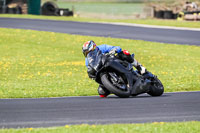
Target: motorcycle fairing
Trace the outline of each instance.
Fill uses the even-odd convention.
[[[88,62],[88,66],[89,66],[95,70],[96,71],[100,70],[99,69],[102,65],[101,58],[102,60],[102,54],[100,50],[96,49],[95,50],[90,52],[89,54],[88,52],[87,58]]]
[[[99,73],[102,71],[111,69],[116,71],[123,75],[125,75],[126,78],[128,83],[127,88],[130,94],[135,95],[135,94],[139,94],[143,92],[148,88],[148,83],[147,81],[143,81],[142,79],[137,77],[133,72],[129,70],[131,68],[127,67],[127,68],[121,64],[120,65],[120,60],[115,58],[106,58],[106,57],[107,56],[102,54],[100,50],[96,49],[96,50],[90,52],[87,56],[88,62],[88,66],[95,70],[97,72],[95,76],[98,77],[98,72]],[[97,77],[96,79],[96,81],[101,84],[101,81],[100,83],[98,79]],[[104,59],[104,55],[105,57]]]
[[[126,69],[125,68],[125,67],[118,62],[116,61],[118,60],[109,60],[105,65],[106,69],[107,68],[113,69],[122,74],[124,74],[127,79],[128,84],[128,88],[130,92],[131,93],[133,86],[134,77],[133,76],[131,72]]]
[[[132,95],[136,95],[146,92],[148,92],[151,84],[151,81],[147,79],[139,78],[138,78],[133,87],[134,89],[133,88],[131,93]]]

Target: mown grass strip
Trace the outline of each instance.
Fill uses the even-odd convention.
[[[166,92],[183,91],[200,91],[200,47],[196,46],[181,45],[157,43],[137,40],[120,39],[97,37],[73,35],[59,33],[14,29],[10,29],[0,28],[0,98],[25,98],[52,97],[97,95],[97,84],[92,80],[88,78],[85,65],[84,58],[81,47],[84,42],[88,40],[94,40],[98,45],[103,44],[116,45],[128,50],[132,53],[135,53],[135,58],[145,66],[148,70],[157,75],[164,85]]]
[[[120,124],[100,125],[89,125],[85,124],[79,125],[67,125],[63,127],[43,128],[34,128],[14,129],[0,129],[0,132],[7,133],[22,133],[26,132],[37,133],[47,133],[45,132],[52,133],[64,133],[68,132],[73,133],[95,133],[93,132],[98,133],[198,133],[200,130],[200,122],[196,121],[192,121],[190,122],[173,122],[169,123],[163,122],[158,122],[142,124]]]
[[[142,13],[143,9],[145,5],[144,3],[114,3],[109,2],[105,3],[99,2],[62,2],[64,1],[60,2],[58,1],[57,3],[59,8],[70,8],[68,9],[72,10],[72,6],[73,7],[75,11],[79,13],[83,12],[88,13],[99,13],[115,15],[131,15],[135,13]]]
[[[30,15],[18,15],[4,14],[0,14],[0,18],[3,17],[16,18],[20,18],[37,19],[44,19],[55,20],[72,21],[89,22],[119,22],[128,23],[141,24],[150,25],[167,26],[181,27],[196,28],[200,28],[200,23],[197,21],[182,21],[172,20],[154,19],[103,19],[93,18],[75,17],[58,16],[54,16]]]

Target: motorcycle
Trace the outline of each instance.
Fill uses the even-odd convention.
[[[101,51],[94,51],[89,53],[87,57],[89,62],[89,66],[95,71],[95,75],[94,79],[97,83],[102,85],[113,94],[114,94],[119,97],[123,98],[127,98],[131,96],[136,96],[143,93],[147,93],[152,96],[160,96],[162,95],[164,91],[164,87],[160,80],[158,79],[156,75],[154,75],[150,72],[147,71],[145,74],[141,75],[136,69],[136,72],[133,68],[132,64],[126,61],[119,59],[116,55],[108,54],[102,54]]]

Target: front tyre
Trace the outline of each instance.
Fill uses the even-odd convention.
[[[102,74],[101,76],[101,80],[104,86],[112,93],[119,97],[124,98],[128,98],[130,96],[130,92],[128,88],[126,90],[122,90],[113,85],[109,79],[109,78],[108,74]]]
[[[149,95],[154,96],[161,96],[164,92],[164,87],[160,80],[159,80],[156,76],[152,82],[152,85],[150,87],[150,91],[148,93]]]

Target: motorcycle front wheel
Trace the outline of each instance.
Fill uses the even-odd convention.
[[[112,93],[119,97],[124,98],[128,98],[130,95],[130,91],[127,86],[128,85],[124,84],[126,87],[127,88],[123,90],[119,88],[114,85],[113,84],[111,81],[111,80],[108,74],[105,73],[101,75],[101,80],[104,86]]]
[[[148,94],[152,96],[161,96],[164,92],[164,87],[160,80],[156,77],[156,79],[155,77],[153,81],[152,82],[152,86],[151,84],[150,89],[148,93]]]

